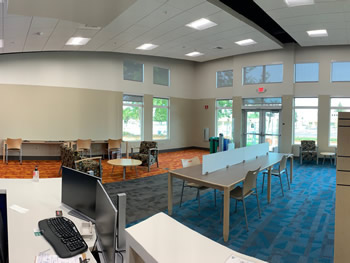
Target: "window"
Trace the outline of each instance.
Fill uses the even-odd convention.
[[[301,140],[313,140],[317,142],[317,138],[318,116],[318,98],[295,98],[294,101],[294,144],[300,144]]]
[[[125,95],[123,97],[123,140],[128,141],[138,141],[142,140],[143,128],[143,96]]]
[[[231,139],[232,141],[233,137],[232,116],[232,100],[225,99],[221,99],[216,101],[216,133],[218,137],[221,132],[224,136],[224,138]]]
[[[124,80],[129,80],[134,81],[143,82],[144,78],[144,64],[132,61],[124,61],[123,66],[123,70]]]
[[[216,86],[217,88],[228,87],[233,87],[233,70],[228,70],[224,71],[220,71],[216,72]]]
[[[170,70],[165,68],[155,67],[153,67],[153,82],[154,84],[166,86],[170,86]]]
[[[243,98],[243,107],[258,107],[256,106],[263,107],[278,107],[278,108],[282,107],[282,98],[280,97],[275,97],[265,98],[259,97],[257,98]]]
[[[350,62],[332,62],[332,68],[331,81],[334,82],[350,81]]]
[[[337,136],[338,116],[338,112],[350,112],[350,98],[331,98],[331,103],[330,124],[330,131],[329,146],[337,146]]]
[[[169,99],[165,98],[153,98],[153,140],[162,140],[169,139]]]
[[[283,64],[278,64],[274,65],[264,65],[260,66],[244,67],[243,70],[243,77],[244,85],[251,84],[272,83],[279,83],[283,82]]]
[[[319,63],[298,63],[300,64],[295,64],[295,82],[318,82],[319,80]]]

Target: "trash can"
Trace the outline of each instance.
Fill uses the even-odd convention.
[[[216,153],[217,151],[217,149],[219,145],[219,137],[211,137],[209,138],[210,148],[210,153]]]
[[[224,139],[223,146],[223,151],[227,151],[228,149],[228,145],[230,141],[229,139]]]

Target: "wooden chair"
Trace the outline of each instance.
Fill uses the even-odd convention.
[[[83,156],[84,154],[84,152],[89,152],[91,158],[91,139],[85,139],[87,140],[79,139],[78,139],[76,143],[76,149],[79,153],[80,151]]]
[[[281,163],[280,161],[279,167],[278,169],[274,169],[271,171],[271,175],[279,177],[280,181],[281,188],[282,194],[283,197],[284,195],[282,181],[281,177],[285,172],[286,176],[289,190],[290,188],[289,178],[286,165],[287,163],[287,155],[284,155],[282,158]],[[263,194],[264,185],[264,183],[265,175],[269,174],[267,172],[263,172],[262,192]]]
[[[21,138],[17,139],[13,139],[7,138],[5,148],[6,164],[8,164],[8,152],[11,151],[19,151],[19,156],[20,164],[22,164],[22,140]]]
[[[108,150],[107,148],[108,154],[108,159],[111,159],[111,156],[113,152],[116,152],[117,156],[117,160],[119,158],[121,158],[121,147],[122,139],[115,140],[111,139],[108,139]]]
[[[260,170],[260,166],[258,169],[252,171],[248,171],[243,182],[243,187],[239,186],[235,187],[230,193],[230,197],[236,200],[235,208],[235,212],[237,212],[237,201],[242,201],[244,212],[247,231],[249,231],[248,224],[247,216],[246,212],[245,199],[251,195],[255,195],[257,200],[257,204],[258,208],[259,218],[261,218],[260,206],[259,201],[257,187],[257,176]],[[223,208],[223,203],[222,206]]]
[[[184,179],[183,181],[182,190],[181,192],[180,205],[179,205],[181,208],[183,195],[184,189],[185,187],[198,189],[197,190],[198,209],[198,214],[200,214],[200,191],[203,190],[207,190],[208,188],[209,187],[198,185],[200,184],[184,182],[186,181]],[[200,163],[200,161],[198,157],[195,157],[191,159],[181,159],[183,168],[201,164]],[[216,189],[214,189],[214,197],[215,207],[216,205]]]

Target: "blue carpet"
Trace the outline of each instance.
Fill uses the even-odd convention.
[[[258,188],[262,216],[259,220],[255,196],[247,198],[246,203],[249,228],[249,232],[246,231],[242,204],[238,202],[238,212],[234,214],[234,205],[235,201],[231,198],[230,235],[227,243],[223,241],[222,232],[222,224],[220,220],[222,198],[220,193],[217,199],[218,206],[214,207],[213,191],[201,195],[201,212],[198,216],[198,208],[196,199],[185,202],[181,208],[177,204],[173,209],[173,218],[199,233],[236,251],[270,262],[333,262],[334,235],[335,201],[336,171],[335,167],[328,164],[322,165],[304,164],[300,166],[295,160],[293,182],[289,191],[285,175],[281,178],[286,196],[282,197],[280,185],[278,177],[272,177],[272,202],[268,205],[266,195],[266,179],[264,193],[261,195],[262,173],[258,176]]]

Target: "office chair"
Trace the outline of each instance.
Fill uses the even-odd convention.
[[[108,159],[110,160],[113,152],[116,152],[117,156],[116,155],[117,159],[121,158],[121,147],[122,139],[115,140],[111,139],[108,139],[108,150],[107,148],[108,155]]]
[[[271,175],[279,177],[280,181],[281,188],[282,194],[283,197],[284,195],[282,181],[281,177],[285,172],[286,176],[289,190],[290,188],[289,178],[286,165],[287,163],[287,155],[284,155],[282,158],[281,163],[280,161],[279,167],[278,169],[274,169],[271,171]],[[267,176],[268,172],[263,172],[262,192],[263,193],[264,186],[264,182],[265,176],[266,174]]]
[[[22,140],[21,138],[17,139],[13,139],[7,138],[5,148],[6,164],[8,164],[8,157],[9,151],[19,151],[19,159],[21,165],[22,163]]]
[[[198,214],[200,214],[200,191],[203,190],[209,189],[208,187],[199,185],[200,184],[192,183],[188,183],[183,180],[182,190],[181,192],[180,205],[179,205],[181,208],[183,195],[184,189],[185,187],[198,189],[197,190],[198,209]],[[198,157],[195,157],[191,159],[181,159],[183,168],[201,164],[200,163],[200,161]],[[216,189],[214,189],[214,197],[215,207],[216,205]]]
[[[90,158],[91,156],[91,139],[85,139],[87,140],[79,139],[78,139],[76,143],[76,149],[79,153],[80,151],[83,156],[85,151],[90,153]]]
[[[247,232],[249,231],[248,224],[246,209],[245,202],[245,198],[249,197],[251,195],[255,195],[257,200],[257,204],[258,208],[259,218],[261,218],[261,214],[259,201],[257,187],[257,176],[260,170],[260,166],[258,169],[252,171],[248,171],[243,182],[243,187],[239,186],[236,186],[230,193],[230,197],[236,200],[235,207],[235,214],[237,211],[237,203],[238,201],[242,201],[245,219],[246,224]],[[223,195],[222,197],[222,209],[221,216],[223,212]]]

